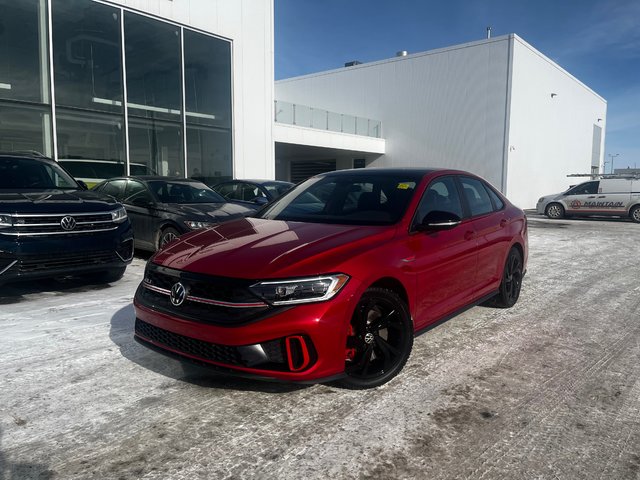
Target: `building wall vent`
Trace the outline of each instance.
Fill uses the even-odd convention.
[[[408,51],[404,50],[400,50],[402,51],[398,51],[396,54],[397,57],[404,57],[408,55]]]

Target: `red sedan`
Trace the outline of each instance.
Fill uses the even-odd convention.
[[[482,179],[463,171],[426,169],[358,169],[326,173],[307,180],[251,218],[245,218],[182,236],[151,257],[134,300],[136,315],[135,337],[138,341],[161,352],[239,374],[288,380],[317,382],[337,379],[348,388],[369,388],[383,384],[399,373],[409,358],[415,333],[468,307],[491,299],[496,306],[511,307],[517,302],[527,261],[527,223],[524,213]]]

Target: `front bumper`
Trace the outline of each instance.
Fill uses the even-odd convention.
[[[136,319],[135,338],[140,342],[162,352],[243,376],[260,377],[280,380],[307,382],[339,377],[344,371],[346,342],[348,327],[357,299],[358,282],[352,279],[337,296],[329,301],[298,305],[254,321],[236,326],[224,326],[180,318],[150,308],[139,301],[140,287],[134,300]]]
[[[85,274],[123,267],[130,263],[133,257],[133,233],[129,222],[125,222],[115,230],[84,235],[65,236],[11,237],[0,234],[0,283],[19,281],[68,275]]]

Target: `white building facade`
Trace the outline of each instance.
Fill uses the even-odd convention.
[[[532,208],[541,194],[566,189],[568,184],[567,174],[597,171],[602,163],[607,102],[553,62],[514,34],[462,45],[278,81],[275,90],[276,100],[380,121],[384,153],[343,151],[342,160],[337,162],[338,168],[351,166],[346,158],[365,157],[367,166],[428,166],[458,168],[480,174],[505,193],[515,203],[524,208]],[[328,155],[320,151],[314,151],[319,158]],[[276,145],[276,161],[280,160]],[[276,130],[276,142],[281,137]]]

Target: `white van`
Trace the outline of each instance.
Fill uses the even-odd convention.
[[[575,186],[562,193],[544,196],[537,201],[537,213],[543,214],[552,219],[562,218],[566,216],[610,216],[629,217],[634,221],[640,223],[640,178],[604,178],[588,181]]]

